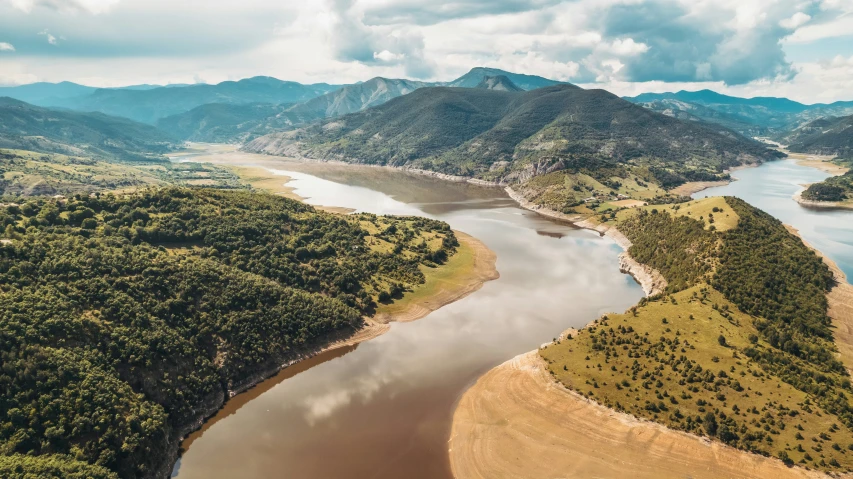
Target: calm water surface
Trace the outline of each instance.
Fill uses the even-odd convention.
[[[776,217],[785,223],[796,227],[806,241],[836,262],[846,274],[849,280],[853,279],[853,210],[832,210],[803,207],[792,200],[792,196],[803,189],[803,185],[821,181],[832,175],[813,168],[797,165],[795,160],[783,160],[764,164],[760,167],[736,171],[732,174],[739,180],[725,186],[708,189],[693,196],[698,198],[710,196],[730,195],[739,197]]]
[[[520,209],[499,190],[456,184],[384,169],[338,166],[264,163],[295,179],[290,185],[311,204],[346,206],[377,214],[416,214],[437,218],[484,241],[497,255],[501,279],[487,283],[481,290],[414,323],[393,324],[388,334],[354,347],[325,354],[288,369],[228,403],[225,409],[183,445],[188,449],[174,471],[178,478],[431,478],[451,477],[446,453],[450,419],[456,399],[477,377],[492,367],[550,340],[568,327],[582,326],[605,312],[623,311],[642,298],[642,289],[628,276],[618,272],[617,254],[621,251],[614,243],[591,232],[552,222]]]
[[[221,412],[183,445],[188,449],[174,471],[180,479],[293,477],[298,478],[450,478],[446,451],[450,420],[455,401],[480,374],[515,355],[535,348],[569,327],[582,326],[605,312],[626,310],[643,296],[640,287],[617,269],[618,246],[594,233],[544,219],[520,209],[499,190],[456,184],[385,169],[258,160],[246,164],[259,164],[295,179],[290,185],[311,204],[348,207],[379,214],[423,215],[447,221],[453,228],[472,234],[497,253],[500,279],[486,284],[481,290],[414,323],[394,324],[386,335],[351,348],[329,352],[294,366],[229,402]],[[740,197],[799,229],[805,239],[831,257],[853,278],[853,212],[804,209],[790,198],[805,184],[826,179],[826,173],[785,160],[734,173],[740,181],[695,196],[732,195]]]

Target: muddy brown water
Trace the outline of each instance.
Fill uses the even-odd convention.
[[[623,311],[641,299],[643,292],[632,278],[619,272],[617,257],[621,250],[614,242],[589,231],[554,222],[517,207],[501,190],[448,182],[387,169],[264,161],[260,164],[294,178],[290,185],[311,204],[348,207],[379,214],[423,215],[446,221],[454,228],[474,235],[496,253],[500,279],[487,283],[482,289],[413,323],[394,324],[386,335],[345,350],[332,351],[291,367],[232,400],[212,419],[182,444],[187,450],[175,466],[173,476],[180,478],[432,478],[451,477],[446,450],[451,417],[456,399],[485,371],[554,337],[567,328],[582,326],[606,312]]]
[[[394,324],[386,335],[357,346],[332,351],[295,365],[232,400],[199,431],[183,442],[186,451],[172,473],[181,479],[238,477],[245,478],[436,478],[451,477],[447,455],[450,420],[456,400],[485,371],[558,335],[568,327],[579,327],[606,312],[625,310],[642,298],[641,288],[629,277],[618,272],[618,247],[605,237],[540,217],[517,207],[501,190],[448,182],[389,169],[295,162],[259,156],[224,154],[221,162],[263,167],[294,178],[289,184],[311,205],[344,206],[379,214],[423,215],[446,221],[454,228],[476,236],[496,253],[501,277],[465,299],[445,307],[414,323]],[[828,174],[786,160],[734,173],[741,180],[694,196],[730,194],[741,197],[799,229],[805,238],[837,262],[850,276],[853,272],[853,211],[831,211],[802,208],[790,198],[803,184],[822,180]],[[220,161],[218,156],[203,156],[204,161]]]

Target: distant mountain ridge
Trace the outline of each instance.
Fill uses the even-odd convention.
[[[296,82],[283,81],[269,77],[254,77],[238,81],[228,81],[213,85],[201,84],[182,87],[161,87],[140,90],[130,89],[98,89],[88,95],[65,99],[54,105],[81,111],[95,111],[117,116],[121,116],[145,123],[154,124],[158,119],[188,111],[195,107],[210,103],[247,104],[252,103],[269,103],[273,104],[302,102],[338,88],[337,86],[325,84],[304,85]]]
[[[0,148],[19,149],[41,152],[50,152],[78,156],[89,156],[106,159],[139,160],[163,160],[162,154],[168,151],[177,143],[177,139],[152,126],[139,123],[123,118],[113,117],[99,113],[87,113],[43,108],[3,96],[0,100]]]
[[[793,152],[828,155],[833,155],[847,159],[853,159],[853,115],[844,117],[833,117],[823,118],[804,124],[781,138],[780,141],[788,145],[788,150]]]
[[[674,93],[647,93],[625,99],[662,113],[683,118],[686,113],[698,120],[720,124],[748,136],[762,136],[779,137],[805,123],[825,116],[841,116],[853,114],[853,101],[841,101],[828,104],[819,104],[807,105],[785,98],[767,97],[741,98],[721,94],[708,90],[695,91],[697,92],[681,91]]]
[[[603,90],[584,90],[572,85],[564,84],[523,92],[441,87],[422,88],[378,107],[288,132],[276,133],[253,140],[244,147],[246,151],[421,168],[445,173],[506,181],[518,181],[562,168],[586,166],[597,169],[603,164],[629,164],[682,169],[694,163],[712,172],[745,162],[775,158],[778,154],[723,128],[682,121],[658,114],[623,100]]]

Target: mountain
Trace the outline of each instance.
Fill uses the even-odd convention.
[[[152,126],[139,123],[123,118],[114,117],[98,113],[86,113],[47,109],[9,98],[0,98],[0,148],[18,149],[74,155],[127,160],[140,160],[157,158],[172,147],[177,140]]]
[[[362,83],[344,86],[339,89],[294,106],[290,111],[307,115],[313,115],[317,118],[328,118],[356,112],[375,106],[380,105],[392,99],[412,92],[429,84],[422,82],[400,79],[389,79],[377,77]]]
[[[289,132],[274,133],[254,140],[243,147],[248,151],[420,168],[446,173],[513,182],[555,170],[612,167],[619,165],[656,169],[659,176],[700,169],[712,176],[731,166],[773,158],[779,154],[722,127],[677,120],[630,103],[602,90],[585,90],[572,85],[562,84],[524,92],[438,87],[423,88],[374,108]]]
[[[523,89],[514,84],[509,78],[504,75],[499,75],[497,76],[487,76],[474,88],[504,91],[523,91]]]
[[[557,81],[548,79],[538,76],[513,73],[498,69],[481,67],[475,67],[464,75],[452,81],[445,84],[445,86],[456,87],[475,88],[487,77],[504,76],[517,86],[524,90],[531,90],[544,87],[556,85],[562,83]]]
[[[276,129],[283,129],[284,125],[274,120],[282,115],[286,115],[286,111],[294,105],[290,104],[277,105],[266,103],[236,104],[217,103],[211,103],[196,107],[189,111],[159,119],[156,124],[159,129],[169,132],[182,140],[199,142],[220,143],[238,142],[272,132]]]
[[[255,77],[238,81],[228,81],[213,85],[204,84],[181,87],[162,87],[141,90],[133,89],[98,89],[89,95],[68,99],[56,105],[82,111],[96,111],[117,116],[121,116],[145,123],[154,124],[158,119],[188,111],[200,105],[211,103],[243,104],[256,103],[270,103],[275,104],[300,102],[322,95],[340,87],[326,84],[305,85],[294,82],[283,81],[269,77]]]
[[[427,83],[400,79],[389,79],[378,77],[362,83],[350,85],[295,105],[287,104],[279,105],[258,103],[245,105],[214,103],[200,106],[189,111],[158,120],[157,126],[186,140],[208,142],[244,142],[275,131],[288,130],[315,121],[360,111],[375,106],[428,85]]]
[[[809,106],[786,98],[766,97],[743,98],[725,95],[707,89],[693,92],[683,90],[676,93],[647,93],[626,99],[633,102],[647,102],[656,100],[673,99],[704,105],[744,105],[760,107],[779,112],[798,113],[807,110]]]
[[[68,99],[82,96],[90,94],[97,90],[97,88],[81,85],[70,82],[50,83],[41,82],[32,84],[10,87],[0,87],[0,97],[7,97],[15,99],[39,106],[50,106]]]
[[[796,128],[804,123],[826,116],[840,116],[853,114],[853,102],[837,102],[830,104],[819,104],[807,105],[785,98],[767,97],[741,98],[721,94],[708,90],[693,92],[681,91],[674,93],[647,93],[625,99],[662,113],[678,117],[683,111],[703,121],[720,124],[748,136],[764,136],[777,137]]]
[[[714,123],[738,132],[748,137],[763,136],[768,133],[768,128],[757,124],[749,119],[744,118],[736,114],[723,112],[701,104],[675,99],[661,99],[645,102],[636,102],[641,106],[666,115],[683,120]]]
[[[793,152],[831,155],[835,155],[844,158],[853,158],[853,115],[851,116],[822,118],[802,125],[780,138],[780,142],[788,145],[788,150]]]

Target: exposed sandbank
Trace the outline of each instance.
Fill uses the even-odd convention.
[[[839,351],[839,356],[843,364],[853,373],[853,286],[849,283],[845,274],[835,262],[813,247],[801,237],[798,230],[792,226],[785,225],[789,232],[797,236],[820,256],[833,274],[836,284],[827,295],[828,307],[828,314],[832,320],[834,341]]]
[[[451,467],[455,478],[526,478],[535,479],[607,477],[658,478],[768,478],[777,479],[830,477],[823,474],[799,468],[788,468],[779,460],[748,453],[611,410],[564,388],[551,377],[537,350],[518,356],[486,373],[462,397],[454,413],[449,448]]]
[[[810,208],[831,209],[853,209],[853,201],[849,200],[842,202],[833,202],[808,200],[801,197],[804,190],[797,193],[791,198],[802,206]],[[810,185],[805,185],[803,186],[807,187]]]

